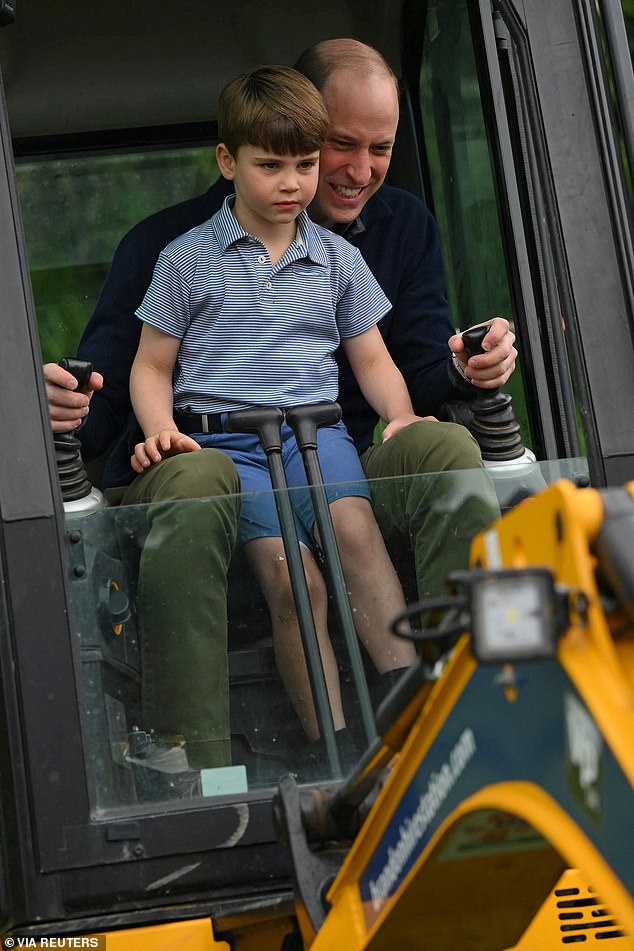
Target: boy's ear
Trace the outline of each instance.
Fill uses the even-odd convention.
[[[234,178],[235,159],[234,158],[224,143],[219,143],[216,147],[216,158],[218,167],[221,173],[226,179],[231,180]]]

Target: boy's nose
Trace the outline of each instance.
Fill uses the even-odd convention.
[[[299,186],[297,177],[294,173],[290,172],[282,177],[281,184],[282,189],[286,191],[293,191],[297,190]]]

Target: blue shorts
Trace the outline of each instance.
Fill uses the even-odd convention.
[[[256,435],[227,433],[213,434],[195,433],[192,437],[203,447],[212,447],[224,451],[233,459],[240,475],[243,495],[239,531],[241,544],[261,537],[282,537],[266,456]],[[317,432],[318,456],[329,504],[339,498],[355,496],[371,499],[370,493],[356,448],[343,423],[319,428]],[[314,547],[313,530],[315,518],[303,462],[292,430],[284,423],[282,427],[282,454],[299,540],[310,548]]]

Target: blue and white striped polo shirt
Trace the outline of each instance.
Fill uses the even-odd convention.
[[[333,355],[342,338],[354,337],[376,324],[391,306],[359,252],[344,239],[312,223],[304,210],[297,219],[297,237],[276,265],[272,266],[264,244],[243,230],[230,210],[234,199],[231,195],[212,218],[171,242],[159,256],[148,291],[136,313],[140,319],[181,341],[174,377],[174,406],[182,412],[203,413],[227,411],[251,404],[291,406],[314,401],[335,401],[338,394],[337,366]]]

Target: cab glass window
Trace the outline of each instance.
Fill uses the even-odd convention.
[[[496,315],[505,316],[512,324],[514,319],[513,305],[507,274],[493,170],[484,119],[467,3],[462,0],[431,0],[427,7],[420,76],[420,105],[431,192],[430,201],[439,226],[447,271],[447,294],[455,326],[462,330]],[[520,366],[504,388],[512,397],[524,444],[532,447]]]
[[[267,605],[240,553],[236,550],[228,575],[226,641],[223,622],[209,630],[209,649],[196,653],[195,639],[188,638],[187,577],[180,569],[193,525],[214,519],[226,508],[238,509],[240,500],[230,496],[159,505],[105,507],[90,514],[67,513],[66,523],[81,669],[80,700],[90,793],[96,815],[125,806],[134,812],[158,801],[186,808],[187,802],[227,796],[247,797],[275,787],[282,775],[291,772],[299,783],[332,782],[350,771],[374,737],[374,712],[399,679],[381,677],[362,648],[360,672],[355,666],[338,612],[331,607],[327,628],[334,652],[346,729],[333,735],[336,761],[324,741],[308,741],[295,703],[281,678]],[[438,537],[426,553],[440,586],[453,570],[465,568],[470,536],[468,526],[482,520],[483,493],[488,475],[479,470],[413,476],[371,482],[377,517],[384,525],[392,497],[427,499],[439,523],[449,507],[462,514],[463,538],[457,531],[447,545]],[[495,470],[491,475],[502,512],[557,479],[585,476],[585,461],[576,459]],[[386,542],[409,606],[421,597],[405,526],[394,525]],[[428,647],[428,680],[432,683],[448,657],[451,643],[441,637]],[[150,573],[161,547],[169,570],[158,586]],[[225,606],[224,578],[210,578]],[[317,718],[322,738],[327,732],[317,703]],[[162,733],[153,729],[157,716],[165,726]],[[313,698],[300,697],[300,707]]]
[[[151,213],[204,192],[218,175],[211,145],[172,149],[139,151],[127,154],[100,154],[23,158],[17,162],[17,178],[42,350],[45,362],[56,362],[63,356],[73,356],[82,332],[92,313],[118,242],[131,227]]]

